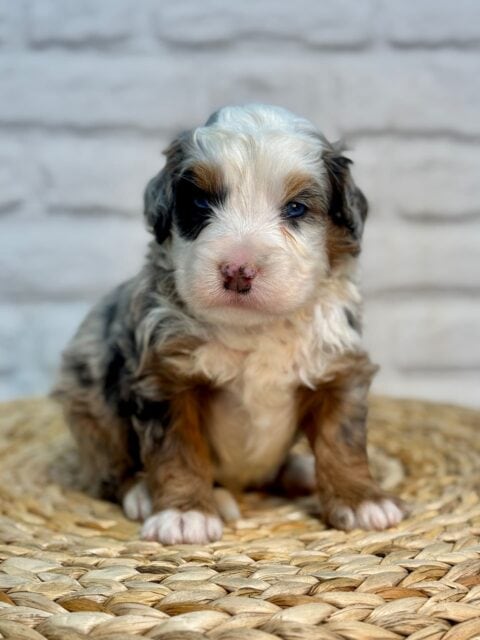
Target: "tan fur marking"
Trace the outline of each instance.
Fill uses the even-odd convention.
[[[326,218],[326,246],[328,259],[331,269],[343,264],[349,256],[357,257],[360,252],[360,242],[354,239],[345,227],[337,226],[328,218]]]
[[[221,192],[223,188],[222,174],[219,168],[211,165],[196,163],[191,169],[196,185],[205,192],[211,194],[215,194]]]
[[[192,387],[206,383],[206,379],[197,374],[184,375],[191,367],[189,361],[194,350],[199,347],[202,341],[194,336],[177,336],[166,341],[155,349],[151,349],[145,354],[140,367],[136,374],[132,388],[146,397],[158,398],[159,390],[165,398],[169,398]]]
[[[208,395],[208,389],[198,388],[177,394],[171,401],[171,422],[167,429],[164,440],[160,446],[145,452],[144,461],[147,474],[146,478],[155,512],[173,507],[182,511],[197,510],[207,513],[216,513],[216,507],[213,495],[213,474],[208,445],[202,430],[203,413],[201,407],[205,406]]]
[[[300,173],[291,173],[286,178],[284,182],[283,193],[282,199],[285,204],[295,199],[304,193],[316,196],[319,192],[318,186],[312,178],[313,176]]]
[[[302,389],[299,398],[299,408],[301,424],[307,435],[315,456],[318,487],[327,522],[333,509],[341,503],[354,508],[364,501],[370,499],[377,500],[385,496],[372,478],[369,470],[366,447],[366,420],[367,410],[366,397],[371,379],[376,369],[369,360],[366,354],[360,353],[346,356],[340,361],[335,377],[316,391]]]

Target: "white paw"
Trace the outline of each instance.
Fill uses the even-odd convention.
[[[240,510],[237,501],[230,491],[222,487],[215,487],[213,490],[213,495],[216,506],[220,515],[225,522],[232,522],[239,519],[241,516]]]
[[[329,521],[335,527],[349,531],[355,528],[359,528],[367,530],[381,530],[395,526],[403,519],[405,514],[399,506],[392,500],[386,498],[377,502],[368,500],[361,503],[355,508],[340,504],[334,507],[330,513]]]
[[[215,515],[193,510],[182,512],[176,509],[168,509],[150,516],[145,522],[141,531],[141,538],[149,540],[155,540],[165,544],[206,544],[220,539],[223,532],[223,526],[219,517]]]
[[[134,520],[143,521],[151,515],[152,511],[152,505],[149,493],[146,485],[144,481],[139,481],[130,488],[125,495],[122,502],[123,510],[128,519]]]

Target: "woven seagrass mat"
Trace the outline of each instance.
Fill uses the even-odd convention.
[[[89,637],[107,640],[133,640],[140,637],[170,640],[267,640],[272,638],[326,640],[463,640],[480,638],[480,413],[459,408],[381,398],[372,400],[369,420],[372,464],[382,484],[412,503],[412,515],[396,529],[380,532],[342,532],[327,529],[312,513],[312,498],[295,501],[251,493],[242,500],[243,519],[227,530],[222,541],[210,545],[166,547],[138,539],[138,525],[127,521],[117,506],[90,498],[78,489],[76,452],[54,404],[44,398],[0,404],[0,637],[15,640],[78,640]]]

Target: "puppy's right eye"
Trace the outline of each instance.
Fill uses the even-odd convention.
[[[199,209],[203,209],[206,210],[211,208],[211,206],[210,202],[208,198],[202,197],[204,198],[200,197],[199,198],[195,198],[193,201],[194,206]]]
[[[284,211],[287,218],[297,218],[301,217],[305,214],[307,210],[307,206],[299,201],[289,201],[285,207]]]

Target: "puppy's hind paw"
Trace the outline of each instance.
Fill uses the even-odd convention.
[[[216,487],[213,491],[214,500],[218,511],[224,521],[228,523],[239,519],[241,516],[240,510],[237,501],[230,491],[222,487]]]
[[[128,490],[125,495],[122,502],[123,510],[127,518],[138,521],[143,521],[151,515],[152,511],[152,505],[150,495],[147,487],[144,481],[139,481]]]
[[[154,540],[168,545],[173,544],[206,544],[220,539],[223,532],[223,526],[219,517],[215,515],[193,510],[182,512],[176,509],[167,509],[151,515],[145,522],[141,531],[141,538],[148,540]]]
[[[348,531],[357,528],[368,530],[381,530],[398,525],[405,516],[405,511],[399,503],[392,499],[388,498],[383,498],[377,501],[373,500],[365,500],[355,507],[348,506],[340,502],[336,503],[330,510],[328,518],[330,524],[334,527]]]

